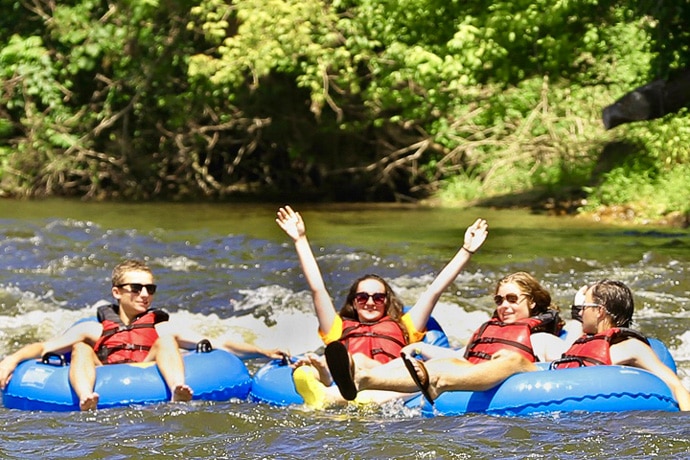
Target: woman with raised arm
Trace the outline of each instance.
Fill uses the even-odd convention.
[[[354,281],[342,307],[338,313],[327,290],[317,263],[306,236],[306,229],[302,216],[287,206],[278,210],[276,222],[294,242],[303,272],[311,292],[319,325],[319,334],[326,345],[337,342],[344,345],[343,349],[360,368],[372,368],[397,358],[405,345],[422,340],[426,331],[426,325],[437,302],[443,292],[455,279],[474,253],[481,247],[488,234],[488,226],[485,220],[477,219],[465,232],[463,245],[408,312],[403,313],[403,304],[396,295],[387,281],[378,275],[368,274]],[[318,408],[333,404],[345,402],[335,387],[329,387],[333,380],[323,358],[309,353],[299,362],[293,376],[296,387],[308,406]],[[391,399],[394,395],[380,393],[366,396],[377,402]]]

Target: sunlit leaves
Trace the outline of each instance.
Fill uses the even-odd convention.
[[[56,72],[47,50],[39,37],[32,37],[24,38],[16,35],[11,37],[8,45],[0,50],[0,78],[9,82],[3,85],[5,89],[1,95],[2,103],[10,109],[21,107],[28,111],[39,110],[60,105],[64,95],[61,85],[56,79]]]
[[[600,121],[601,109],[621,95],[672,68],[688,64],[687,3],[659,4],[651,12],[646,3],[599,0],[240,0],[119,1],[73,0],[66,2],[15,2],[3,24],[0,69],[3,134],[26,157],[34,153],[36,161],[24,161],[29,179],[43,161],[67,169],[68,157],[73,170],[123,169],[138,187],[158,191],[202,176],[201,193],[219,193],[231,180],[276,183],[275,178],[303,174],[305,163],[326,174],[355,164],[376,187],[385,172],[405,179],[395,183],[430,183],[429,190],[456,175],[471,182],[469,195],[497,190],[511,177],[510,187],[550,186],[567,176],[581,179],[606,141],[633,138],[667,169],[688,161],[686,114],[605,133]],[[330,152],[332,134],[338,137],[338,152]],[[420,152],[412,147],[421,142],[433,147]],[[234,174],[249,161],[246,174]],[[184,183],[181,195],[194,187]],[[408,161],[397,152],[410,152]]]

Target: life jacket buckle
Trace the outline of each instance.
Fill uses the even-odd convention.
[[[213,348],[209,340],[208,339],[204,339],[200,341],[199,341],[196,346],[196,352],[199,353],[207,353],[213,350]]]

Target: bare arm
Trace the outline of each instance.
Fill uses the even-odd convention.
[[[38,342],[30,344],[24,346],[14,353],[4,358],[0,363],[0,388],[4,389],[11,378],[12,374],[17,366],[22,362],[26,360],[40,358],[46,353],[50,352],[63,353],[69,352],[74,344],[83,341],[93,345],[101,334],[102,328],[100,323],[93,321],[87,321],[78,324],[67,330],[64,334],[44,342]]]
[[[0,363],[0,388],[4,390],[6,386],[9,382],[16,367],[22,362],[28,359],[37,358],[42,356],[44,348],[44,342],[38,342],[26,345],[14,353],[5,357]]]
[[[184,323],[176,318],[155,324],[156,330],[159,336],[170,335],[174,337],[179,347],[183,349],[190,350],[195,349],[198,343],[206,339],[206,337],[192,330]],[[247,359],[259,357],[265,357],[273,359],[281,359],[285,356],[289,356],[289,353],[278,349],[265,349],[248,343],[226,340],[220,345],[213,340],[209,340],[213,348],[222,348],[234,354],[243,359]]]
[[[482,219],[478,219],[465,231],[464,241],[463,245],[438,275],[427,289],[421,296],[409,312],[410,317],[416,329],[421,331],[425,328],[432,311],[444,290],[453,282],[470,259],[473,253],[477,251],[482,245],[488,236],[488,225],[486,221]]]
[[[656,375],[668,385],[679,404],[680,410],[685,411],[690,411],[690,394],[678,377],[672,370],[662,363],[652,349],[642,342],[636,339],[629,339],[612,346],[610,350],[612,362],[615,364],[632,366],[644,369]]]
[[[306,236],[306,227],[299,213],[294,211],[290,206],[278,209],[276,223],[293,239],[303,272],[310,289],[320,329],[323,333],[328,333],[333,325],[337,312],[324,283],[321,273]]]
[[[566,352],[569,347],[569,343],[558,337],[552,334],[543,332],[532,334],[530,338],[534,352],[541,362],[550,362],[561,358],[562,354]]]
[[[278,349],[266,349],[250,344],[242,342],[236,342],[227,340],[223,343],[222,347],[232,353],[243,359],[248,359],[262,357],[273,359],[282,359],[289,356],[288,352]]]

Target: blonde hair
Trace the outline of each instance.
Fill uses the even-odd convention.
[[[127,273],[135,271],[145,272],[150,274],[153,276],[151,269],[143,262],[138,260],[126,260],[120,263],[113,269],[112,274],[112,286],[117,286],[123,284],[124,278]]]

